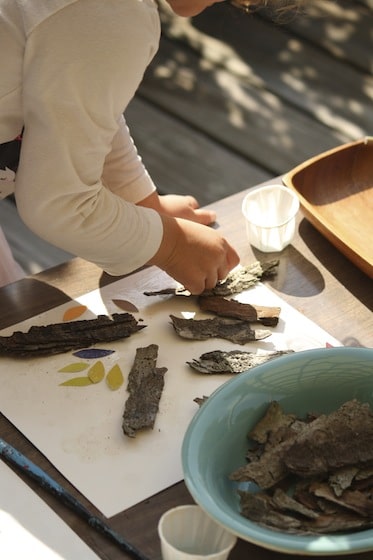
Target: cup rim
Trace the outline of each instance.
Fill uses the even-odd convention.
[[[287,187],[281,184],[272,183],[261,186],[255,187],[249,190],[244,197],[242,201],[241,208],[242,213],[246,221],[254,226],[259,227],[266,230],[275,229],[282,227],[287,224],[294,219],[300,208],[300,203],[299,199],[295,193]],[[247,201],[252,195],[259,191],[267,191],[274,188],[280,190],[289,194],[293,202],[294,207],[291,215],[281,222],[271,225],[263,225],[259,222],[249,218],[246,213],[245,208]]]
[[[217,555],[225,555],[229,553],[235,545],[237,540],[237,536],[232,533],[225,527],[219,523],[214,519],[202,508],[197,504],[186,504],[171,508],[164,512],[160,518],[158,524],[158,534],[161,541],[165,542],[169,546],[176,550],[178,550],[175,546],[168,541],[164,534],[163,527],[166,518],[175,513],[183,510],[194,509],[203,513],[207,517],[214,523],[227,533],[231,538],[229,543],[223,549],[218,552],[211,553],[206,555],[201,555],[201,559],[206,560],[212,559],[217,557]],[[189,553],[184,553],[187,558]],[[191,555],[192,557],[196,557],[196,555]]]

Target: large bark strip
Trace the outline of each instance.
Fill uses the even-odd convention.
[[[91,346],[97,343],[109,342],[125,338],[146,327],[146,325],[139,325],[136,319],[129,313],[113,314],[111,319],[103,314],[94,319],[51,324],[44,326],[33,326],[26,332],[17,331],[8,337],[0,337],[0,356],[23,357],[45,356],[52,355]]]
[[[362,466],[373,464],[373,412],[368,403],[360,403],[354,399],[343,404],[338,410],[328,415],[321,415],[311,423],[307,427],[298,437],[287,454],[285,460],[288,470],[300,476],[314,476],[323,475],[335,469],[353,465]]]
[[[208,374],[236,374],[241,373],[256,366],[267,362],[277,357],[295,352],[293,350],[277,351],[272,351],[264,354],[260,354],[236,350],[224,352],[224,351],[215,350],[202,354],[199,359],[193,359],[193,361],[187,363],[191,368],[201,373]]]
[[[210,312],[220,316],[222,316],[234,318],[249,322],[258,322],[266,326],[275,326],[278,324],[281,308],[277,307],[259,306],[241,302],[219,296],[202,296],[198,298],[199,307],[203,311]]]
[[[122,427],[124,434],[130,437],[136,437],[137,431],[147,428],[153,428],[159,408],[159,403],[164,386],[164,376],[168,368],[157,368],[156,363],[158,355],[158,345],[152,344],[147,347],[137,349],[135,359],[129,375],[127,388],[129,396],[125,404]]]
[[[253,330],[249,327],[248,323],[237,319],[232,319],[216,317],[211,319],[204,319],[200,320],[179,318],[175,316],[170,315],[174,329],[180,337],[195,340],[206,340],[212,338],[223,338],[242,345],[248,342],[263,339],[269,337],[272,333],[268,330]]]

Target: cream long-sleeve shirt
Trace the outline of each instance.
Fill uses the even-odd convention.
[[[160,216],[153,210],[140,207],[135,204],[156,190],[136,150],[122,115],[139,85],[145,70],[158,48],[160,32],[159,14],[154,0],[0,0],[0,144],[13,140],[24,129],[20,161],[15,177],[15,194],[19,213],[29,228],[56,246],[93,262],[110,274],[119,275],[130,272],[146,263],[159,248],[163,233]]]

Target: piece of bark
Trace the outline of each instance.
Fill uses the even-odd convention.
[[[298,434],[294,433],[288,436],[287,440],[283,441],[277,445],[265,451],[256,461],[252,461],[236,470],[230,474],[230,480],[241,482],[246,481],[255,482],[260,488],[265,489],[271,488],[287,477],[289,473],[284,460],[293,440]]]
[[[336,496],[341,496],[344,490],[350,487],[356,475],[359,471],[358,467],[354,466],[349,466],[338,469],[329,476],[328,482],[330,486],[333,490]]]
[[[273,307],[253,305],[248,303],[243,303],[235,300],[213,295],[214,296],[200,296],[198,299],[200,310],[213,313],[219,316],[230,317],[249,322],[258,322],[266,326],[275,326],[278,324],[281,307]]]
[[[0,337],[0,356],[22,357],[47,356],[92,346],[97,343],[109,342],[125,338],[146,327],[146,325],[139,325],[136,319],[128,313],[114,314],[110,317],[101,315],[94,319],[57,323],[44,326],[33,326],[26,332],[17,331],[7,337]]]
[[[373,502],[368,498],[362,492],[358,491],[345,490],[340,497],[336,496],[332,489],[328,484],[320,482],[315,482],[310,485],[309,490],[317,497],[323,498],[344,508],[355,512],[364,517],[368,517],[373,519]]]
[[[218,283],[214,289],[205,291],[203,295],[207,295],[228,296],[243,292],[256,284],[260,281],[272,277],[276,275],[279,263],[279,260],[270,260],[272,261],[264,262],[256,261],[245,267],[239,267],[230,272],[225,280]]]
[[[239,490],[238,493],[240,497],[240,504],[241,512],[243,516],[262,525],[283,530],[290,533],[293,532],[298,532],[301,525],[301,522],[293,517],[277,511],[270,496],[262,492],[254,493],[247,491],[243,491]]]
[[[372,521],[351,512],[341,513],[337,513],[320,515],[316,520],[304,524],[304,529],[316,534],[331,534],[341,532],[358,531],[372,527]]]
[[[360,530],[372,526],[372,520],[361,516],[351,511],[338,510],[330,514],[326,514],[303,505],[280,490],[276,490],[273,496],[263,492],[254,493],[239,490],[241,512],[243,516],[264,526],[294,534],[321,534]]]
[[[147,291],[143,292],[145,296],[157,296],[164,295],[179,296],[183,296],[187,297],[191,296],[191,293],[183,287],[179,287],[177,288],[166,288],[158,290],[152,291]]]
[[[256,443],[257,449],[249,450],[247,456],[249,463],[233,472],[230,476],[231,480],[256,482],[261,490],[253,496],[249,490],[245,498],[239,489],[242,514],[250,519],[273,529],[299,534],[323,534],[347,531],[357,531],[373,526],[373,482],[370,464],[372,437],[371,426],[372,412],[368,404],[353,400],[345,403],[335,412],[317,417],[308,415],[306,420],[299,420],[292,415],[287,415],[276,402],[271,403],[266,413],[248,434]],[[302,468],[292,472],[287,463],[293,460],[292,447],[297,449],[295,456]],[[339,466],[341,458],[345,461],[348,455],[353,465]],[[361,462],[365,465],[364,474],[359,475]],[[326,452],[328,441],[332,447],[332,451]],[[329,459],[336,453],[335,461]],[[365,481],[355,479],[365,477]],[[304,465],[311,465],[308,470]]]
[[[127,388],[129,395],[126,401],[123,416],[122,429],[126,436],[135,437],[138,431],[147,428],[153,429],[159,408],[159,404],[164,386],[164,376],[167,371],[166,367],[158,368],[156,366],[158,354],[158,345],[152,344],[147,347],[137,349],[135,359],[129,374]]]
[[[202,397],[196,397],[192,400],[200,407],[207,401],[208,397],[208,396],[203,395]]]
[[[273,359],[293,352],[292,350],[280,351],[272,351],[265,354],[261,354],[236,350],[230,351],[222,351],[216,350],[202,354],[199,358],[187,363],[191,368],[201,373],[208,374],[236,374],[241,373],[256,366],[267,362]]]
[[[311,519],[315,519],[321,514],[313,509],[306,506],[294,498],[290,496],[280,488],[277,488],[274,493],[272,498],[274,506],[279,510],[282,511],[295,513]]]
[[[259,329],[255,330],[251,329],[246,322],[240,320],[216,317],[211,319],[202,319],[200,320],[179,318],[170,314],[171,321],[175,331],[180,337],[195,340],[206,340],[212,338],[222,338],[242,345],[248,342],[252,341],[265,339],[271,335],[271,331]]]
[[[371,479],[373,476],[373,466],[371,467],[361,468],[357,473],[355,479],[357,481],[363,481],[367,479]]]
[[[285,462],[285,458],[289,448],[300,433],[306,428],[307,424],[303,421],[297,419],[294,415],[285,413],[282,409],[277,401],[272,401],[263,416],[248,433],[248,438],[253,440],[262,446],[258,451],[249,449],[247,454],[248,464],[239,468],[230,475],[231,480],[240,481],[248,481],[255,482],[261,489],[268,489],[273,487],[283,480],[290,474]]]
[[[238,268],[230,272],[225,280],[218,283],[213,289],[204,291],[202,295],[210,295],[226,296],[236,294],[246,290],[256,284],[261,280],[273,277],[277,274],[277,269],[279,264],[279,260],[272,260],[267,262],[256,261],[247,266]],[[182,287],[176,288],[167,288],[156,291],[145,291],[144,295],[149,296],[168,295],[187,296],[191,295],[189,291]]]
[[[289,471],[304,477],[326,474],[330,471],[351,465],[360,466],[369,466],[373,464],[373,414],[368,404],[359,403],[356,399],[345,403],[336,411],[328,415],[322,415],[307,425],[307,429],[300,434],[287,451],[286,464]]]
[[[276,432],[282,428],[287,428],[295,422],[296,416],[292,414],[286,414],[277,401],[272,401],[269,405],[264,415],[255,425],[253,429],[249,432],[248,437],[259,443],[266,443],[269,439],[270,434]]]

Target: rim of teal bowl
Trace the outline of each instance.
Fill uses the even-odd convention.
[[[332,556],[371,551],[373,547],[373,529],[367,529],[356,533],[308,536],[289,534],[270,530],[243,517],[237,520],[218,508],[211,496],[203,486],[197,482],[194,476],[193,453],[190,452],[193,448],[199,423],[209,414],[209,409],[219,403],[219,399],[228,391],[242,383],[243,377],[256,376],[272,367],[275,362],[271,361],[255,367],[232,378],[216,389],[196,413],[189,425],[183,439],[181,453],[185,484],[197,504],[209,514],[215,521],[240,538],[262,547],[279,552],[312,556],[321,555]],[[327,351],[328,359],[345,354],[349,361],[356,359],[372,363],[372,375],[373,373],[373,348],[351,347],[337,347],[315,349],[302,351],[276,358],[276,364],[280,359],[282,363],[324,358]]]

